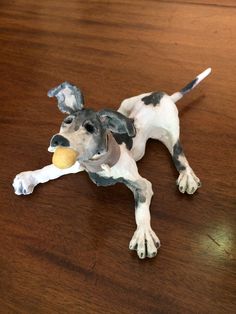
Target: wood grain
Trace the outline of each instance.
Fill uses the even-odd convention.
[[[1,70],[0,115],[1,140],[0,219],[0,313],[107,313],[111,314],[154,313],[236,313],[235,294],[236,290],[235,275],[235,169],[235,66],[236,44],[235,38],[236,20],[235,0],[149,1],[107,1],[17,0],[13,1],[1,0],[0,5],[0,66]],[[46,151],[50,138],[58,129],[63,116],[57,109],[56,102],[47,98],[47,90],[66,80],[78,85],[84,92],[87,106],[99,109],[106,107],[117,108],[122,99],[148,91],[161,90],[171,93],[178,90],[208,66],[212,66],[213,74],[178,104],[180,110],[182,139],[186,154],[192,166],[203,182],[203,186],[197,194],[191,197],[179,194],[175,185],[177,174],[166,149],[159,142],[149,141],[145,157],[139,162],[140,173],[153,183],[154,195],[151,208],[153,228],[161,239],[162,246],[157,257],[152,260],[140,261],[133,252],[129,252],[128,243],[135,229],[134,216],[134,202],[131,192],[122,185],[105,188],[97,188],[84,173],[68,176],[38,187],[32,195],[25,197],[15,196],[11,185],[14,176],[21,171],[39,168],[51,162],[51,155]]]

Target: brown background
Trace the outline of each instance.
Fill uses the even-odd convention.
[[[234,0],[148,1],[99,1],[27,0],[11,1],[0,1],[0,66],[1,72],[0,107],[1,165],[0,188],[0,313],[7,313],[189,313],[235,313],[235,111],[236,4]],[[156,259],[140,261],[135,253],[128,250],[128,244],[135,229],[134,216],[134,203],[132,194],[123,184],[101,189],[96,187],[85,173],[67,176],[38,187],[32,195],[25,197],[15,196],[11,185],[14,176],[21,171],[39,168],[50,163],[51,155],[46,151],[51,135],[57,132],[63,116],[57,109],[56,101],[47,98],[47,91],[67,79],[83,89],[87,105],[98,110],[105,107],[117,108],[123,98],[154,90],[162,90],[171,93],[180,89],[209,65],[214,72],[195,90],[179,103],[183,146],[190,163],[203,182],[203,186],[195,196],[180,195],[175,185],[177,175],[168,152],[162,144],[151,140],[148,145],[146,155],[139,163],[140,173],[153,183],[154,195],[151,208],[153,228],[161,239],[162,246]]]

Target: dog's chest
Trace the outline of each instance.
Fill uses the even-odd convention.
[[[125,183],[125,179],[121,177],[118,178],[106,177],[101,176],[96,173],[88,172],[88,174],[91,180],[98,186],[108,186],[113,185],[117,183]]]

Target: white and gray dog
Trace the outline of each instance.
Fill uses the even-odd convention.
[[[137,168],[136,162],[142,158],[145,152],[146,143],[149,138],[159,140],[166,145],[172,157],[176,168],[179,173],[177,184],[181,193],[193,194],[201,185],[200,181],[191,168],[185,156],[179,140],[179,123],[178,112],[175,103],[191,90],[211,72],[210,68],[199,75],[181,90],[170,96],[163,92],[150,92],[124,100],[117,111],[106,109],[96,112],[91,109],[85,109],[82,93],[78,88],[66,82],[48,92],[49,97],[57,97],[59,110],[68,115],[61,124],[59,133],[53,136],[48,150],[53,153],[58,146],[70,147],[78,152],[78,159],[72,167],[62,170],[53,165],[49,165],[39,170],[22,172],[15,177],[13,186],[17,195],[26,195],[32,193],[35,186],[66,174],[75,173],[85,170],[93,182],[99,186],[108,186],[119,182],[123,183],[133,192],[135,200],[135,217],[137,228],[129,244],[129,248],[136,251],[140,259],[147,257],[151,258],[155,256],[160,245],[160,241],[151,227],[149,207],[153,193],[151,183],[140,175]]]

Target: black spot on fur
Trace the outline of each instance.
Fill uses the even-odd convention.
[[[197,78],[194,79],[194,80],[187,84],[184,88],[180,90],[180,93],[184,94],[191,90],[197,81]]]
[[[104,127],[115,133],[123,134],[126,133],[131,137],[135,136],[136,132],[134,125],[133,120],[125,116],[119,112],[109,109],[104,109],[100,111],[97,114],[100,118]]]
[[[183,154],[183,150],[181,145],[180,142],[181,141],[177,141],[173,148],[173,154],[174,156],[178,156]]]
[[[179,141],[177,141],[173,148],[173,155],[172,157],[176,168],[179,172],[184,170],[187,168],[180,162],[179,157],[180,156],[184,156],[183,150],[181,145]]]
[[[120,134],[116,133],[112,133],[116,141],[119,145],[123,143],[125,143],[128,150],[132,150],[131,149],[133,145],[133,141],[132,137],[127,134],[128,133]]]
[[[150,105],[151,103],[154,107],[155,106],[160,103],[160,101],[165,94],[164,92],[154,92],[148,96],[143,97],[142,100],[145,104],[146,105]]]

